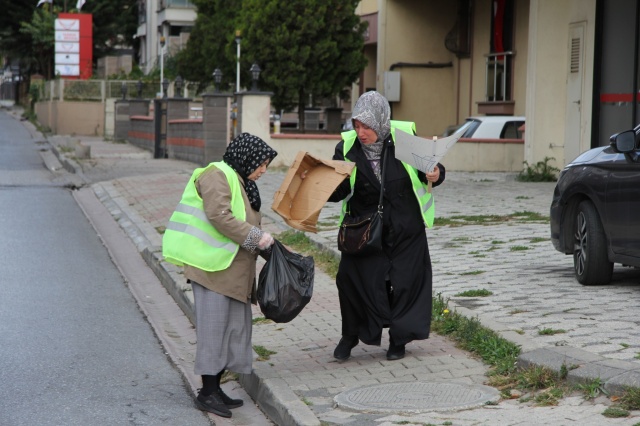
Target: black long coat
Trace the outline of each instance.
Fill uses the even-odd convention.
[[[357,336],[365,344],[380,345],[383,327],[389,327],[389,332],[396,345],[429,338],[432,304],[432,272],[425,227],[418,202],[413,192],[410,178],[401,161],[395,158],[395,147],[390,135],[384,143],[384,150],[388,150],[383,203],[383,251],[369,256],[361,257],[342,254],[336,281],[338,289],[342,321],[342,336]],[[356,164],[357,171],[353,196],[349,201],[349,207],[352,215],[357,216],[375,211],[379,202],[380,185],[358,139],[347,154],[347,158]],[[351,192],[349,179],[344,179],[328,201],[341,201]],[[336,146],[333,160],[343,160],[344,140]],[[439,185],[445,179],[445,167],[439,164],[440,178],[433,186]],[[419,171],[420,181],[427,182],[425,174]]]

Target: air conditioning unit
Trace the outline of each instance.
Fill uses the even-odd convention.
[[[384,74],[384,95],[389,102],[400,102],[400,71],[386,71]]]

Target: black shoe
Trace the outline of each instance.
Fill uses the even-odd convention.
[[[243,400],[239,399],[233,399],[226,395],[222,389],[220,388],[218,392],[219,395],[221,399],[226,406],[231,409],[236,408],[243,406]]]
[[[400,345],[395,345],[391,339],[390,342],[388,350],[386,356],[388,361],[389,360],[398,360],[404,358],[405,354],[405,346],[404,344]]]
[[[359,340],[357,336],[343,336],[339,343],[334,351],[334,358],[340,361],[346,360],[351,356],[351,352],[352,348],[358,344]]]
[[[199,409],[210,412],[222,417],[229,418],[233,415],[222,399],[218,392],[213,392],[211,395],[207,396],[200,394],[197,397],[195,402]]]

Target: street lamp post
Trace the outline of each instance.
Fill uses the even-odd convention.
[[[164,55],[165,37],[161,36],[159,40],[160,44],[160,90],[161,94],[163,92],[163,88],[162,84],[164,80]]]
[[[182,78],[179,74],[176,78],[174,87],[175,89],[174,97],[177,98],[182,98],[183,80]]]
[[[236,92],[240,92],[240,64],[241,46],[240,48],[241,42],[241,32],[240,30],[236,30],[235,35],[235,41],[237,45],[237,62],[236,83]]]
[[[219,93],[220,91],[219,86],[223,75],[220,69],[218,68],[216,68],[213,73],[214,83],[215,93]]]
[[[164,79],[161,83],[161,88],[163,95],[163,99],[166,99],[167,97],[167,91],[169,86],[169,82],[168,79]]]

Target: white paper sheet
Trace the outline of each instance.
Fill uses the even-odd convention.
[[[418,137],[397,129],[395,131],[395,146],[396,158],[401,160],[409,164],[426,173],[432,171],[436,165],[441,160],[467,129],[470,124],[464,124],[453,134],[447,137],[433,139],[429,139]]]

